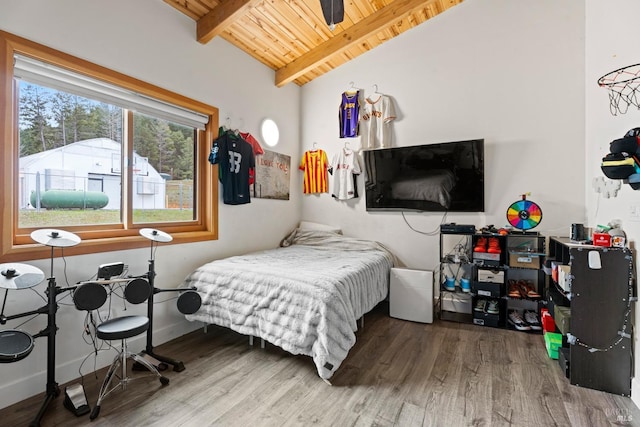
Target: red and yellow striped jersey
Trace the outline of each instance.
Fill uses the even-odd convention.
[[[327,174],[328,164],[328,159],[326,153],[322,150],[312,150],[304,152],[299,168],[300,170],[304,171],[304,176],[303,193],[306,194],[328,192]]]

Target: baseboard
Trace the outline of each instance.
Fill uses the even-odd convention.
[[[30,375],[22,380],[0,385],[0,409],[4,408],[31,397],[45,392],[47,379],[46,362],[44,362],[42,371]],[[200,322],[181,321],[158,329],[154,328],[153,343],[154,347],[203,327]],[[87,353],[76,359],[62,363],[58,362],[56,366],[55,381],[60,385],[76,380],[80,380],[78,369],[88,353],[92,351],[87,345]],[[98,353],[95,365],[94,365],[92,356],[84,363],[82,372],[85,376],[91,373],[94,366],[98,369],[108,366],[112,361],[115,354],[113,350],[106,350]],[[143,350],[146,345],[146,335],[141,335],[127,341],[129,348]],[[34,417],[37,412],[37,407],[34,411]],[[61,394],[58,398],[65,397]]]

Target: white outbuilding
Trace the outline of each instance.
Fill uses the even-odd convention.
[[[120,143],[107,138],[97,138],[77,142],[58,148],[20,158],[19,205],[21,209],[35,208],[30,201],[32,192],[43,192],[51,190],[66,190],[104,193],[108,198],[108,203],[103,209],[120,209],[121,205],[122,159]],[[148,164],[148,159],[134,153],[132,162],[134,186],[133,199],[133,207],[137,209],[165,209],[165,199],[166,185],[165,181],[155,168]]]

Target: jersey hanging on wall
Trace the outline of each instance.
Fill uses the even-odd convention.
[[[299,169],[304,171],[303,194],[324,193],[328,191],[327,175],[328,167],[328,160],[325,151],[319,149],[317,150],[311,150],[304,153],[300,163]]]
[[[390,147],[392,140],[391,123],[396,117],[396,115],[392,99],[388,96],[384,95],[381,95],[376,99],[367,98],[364,104],[362,116],[362,123],[363,127],[362,136],[362,148],[367,149],[381,148]]]
[[[359,96],[360,92],[358,91],[352,92],[348,91],[342,93],[341,102],[339,109],[339,124],[340,128],[339,131],[340,138],[344,138],[357,137],[359,133],[360,105]]]
[[[217,154],[211,163],[219,165],[219,179],[222,184],[223,190],[223,203],[233,205],[250,203],[250,181],[252,173],[255,167],[255,160],[252,146],[241,138],[231,132],[227,132],[215,140],[213,144],[212,153],[216,150]]]
[[[251,145],[253,150],[254,156],[260,155],[264,154],[264,150],[258,140],[251,134],[247,132],[243,132],[238,130],[233,130],[229,129],[224,126],[220,126],[219,129],[218,138],[225,134],[229,133],[233,136],[238,136],[244,140]]]
[[[228,134],[233,139],[240,137],[245,141],[251,145],[253,152],[254,158],[259,155],[263,155],[264,151],[261,146],[259,142],[250,133],[246,133],[236,130],[234,131],[223,126],[219,126],[219,132],[218,137]],[[250,174],[249,183],[250,185],[254,183],[255,176],[254,169],[250,169]],[[212,153],[210,156],[210,162],[213,163],[211,160]]]
[[[332,196],[338,200],[346,200],[358,197],[357,186],[357,177],[361,172],[361,168],[359,159],[355,152],[345,147],[333,157],[329,171],[333,177],[333,182],[331,186],[332,190]]]
[[[254,136],[247,132],[239,132],[239,136],[247,142],[252,146],[254,156],[260,155],[264,155],[264,151],[262,147],[259,142]]]

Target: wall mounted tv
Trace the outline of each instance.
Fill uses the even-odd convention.
[[[484,139],[472,140],[364,151],[366,211],[438,211],[461,212],[484,212]]]

